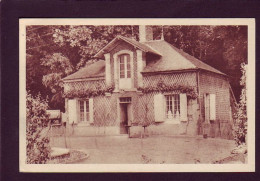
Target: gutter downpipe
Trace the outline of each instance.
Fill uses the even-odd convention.
[[[197,99],[199,106],[199,121],[198,119],[199,123],[198,126],[197,135],[201,134],[200,133],[200,130],[202,126],[201,122],[202,124],[201,115],[201,107],[200,94],[199,87],[200,83],[199,80],[200,82],[199,76],[200,70],[199,68],[196,75],[198,76],[196,76],[197,80],[197,87],[198,99]]]

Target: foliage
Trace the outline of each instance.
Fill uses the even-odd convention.
[[[61,79],[66,76],[70,74],[73,70],[73,67],[67,57],[65,57],[60,53],[55,53],[51,55],[46,55],[46,57],[42,59],[42,65],[48,70],[46,75],[43,75],[42,82],[42,84],[46,87],[50,89],[53,94],[52,98],[50,102],[51,103],[53,108],[59,108],[63,110],[62,107],[64,104],[64,102],[62,98],[63,84]]]
[[[71,73],[76,71],[85,65],[86,62],[95,61],[94,54],[116,36],[120,35],[137,38],[138,26],[88,26],[84,25],[80,26],[60,26],[56,25],[40,26],[26,26],[26,69],[26,87],[27,91],[31,91],[32,95],[36,95],[40,92],[45,99],[47,96],[51,98],[49,105],[51,108],[64,110],[64,101],[62,98],[62,88],[56,84],[60,84],[59,80],[68,74],[68,70]],[[53,66],[50,64],[54,64],[56,68],[53,70],[49,69]],[[60,62],[63,67],[59,68],[57,62]],[[50,61],[50,63],[46,62]]]
[[[53,33],[54,41],[54,42],[60,45],[61,47],[67,44],[71,47],[76,47],[81,58],[77,65],[77,69],[85,65],[86,61],[89,61],[95,59],[94,56],[96,53],[110,41],[118,35],[120,35],[128,37],[135,37],[136,39],[137,26],[81,26],[64,26],[63,29],[56,29],[54,35]]]
[[[185,93],[186,94],[188,98],[192,99],[196,99],[198,96],[194,88],[190,87],[183,86],[177,85],[169,85],[165,84],[165,82],[161,79],[160,79],[157,84],[156,86],[144,87],[139,87],[138,90],[144,92],[142,93],[159,92],[165,92],[176,91],[181,93]]]
[[[46,112],[48,106],[46,101],[41,99],[40,95],[34,97],[29,93],[28,92],[26,101],[26,147],[27,163],[30,164],[39,164],[46,163],[46,162],[49,158],[50,149],[49,144],[49,139],[50,138],[46,137],[45,132],[47,129],[49,121],[48,120],[48,115]]]
[[[164,39],[168,42],[176,47],[206,63],[228,75],[236,98],[239,99],[241,91],[241,85],[239,85],[239,80],[242,75],[240,69],[241,63],[247,63],[247,26],[163,26],[164,32]],[[162,26],[154,26],[154,35],[155,39],[160,38]]]
[[[32,95],[37,95],[39,91],[44,98],[51,97],[50,108],[63,108],[64,105],[61,98],[62,92],[61,88],[54,88],[56,83],[47,87],[44,85],[43,78],[50,80],[52,76],[59,79],[66,75],[66,69],[51,71],[49,66],[45,66],[43,62],[49,59],[55,59],[56,55],[69,62],[73,73],[82,67],[88,62],[97,60],[93,56],[116,36],[120,35],[133,38],[138,40],[138,26],[91,26],[87,25],[77,26],[60,26],[56,25],[40,26],[26,26],[26,89],[31,91]],[[247,61],[247,26],[163,26],[164,38],[169,43],[208,64],[216,68],[225,73],[229,76],[232,88],[237,99],[239,98],[242,86],[239,83],[239,79],[242,75],[240,71],[240,64]],[[154,39],[159,39],[161,35],[162,26],[154,26]],[[50,61],[55,64],[56,61]]]
[[[247,128],[247,108],[246,101],[247,103],[246,88],[246,65],[244,64],[242,64],[241,68],[242,72],[242,76],[240,82],[241,86],[243,87],[242,90],[239,103],[236,106],[236,111],[234,115],[235,124],[234,133],[234,138],[236,142],[238,145],[242,144],[246,142]]]
[[[92,88],[83,87],[85,88],[79,90],[75,89],[67,92],[63,95],[67,98],[72,98],[76,97],[78,98],[93,97],[103,95],[105,95],[105,93],[112,93],[114,89],[114,86],[108,86],[104,88],[103,87],[102,89],[100,84],[96,84],[98,85],[94,85],[96,86]]]

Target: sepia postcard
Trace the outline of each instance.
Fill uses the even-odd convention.
[[[78,19],[59,19],[21,18],[19,22],[19,94],[20,98],[19,113],[19,156],[20,172],[255,172],[255,20],[251,18],[239,19],[113,19],[84,18]]]

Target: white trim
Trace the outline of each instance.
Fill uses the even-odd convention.
[[[89,78],[77,79],[63,80],[64,83],[76,82],[80,82],[83,81],[81,82],[86,81],[99,80],[103,80],[106,78],[104,77],[98,77],[94,78]]]
[[[137,74],[138,86],[141,87],[143,86],[143,77],[141,73],[142,72],[144,67],[143,63],[143,59],[142,58],[143,52],[140,50],[136,50],[137,56]]]
[[[105,49],[109,46],[111,46],[109,45],[115,42],[115,41],[119,39],[119,37],[116,37],[104,47],[95,54],[94,57],[98,57],[100,53],[104,52]]]
[[[94,107],[93,98],[89,98],[89,123],[93,123],[94,121]]]
[[[105,75],[106,85],[111,85],[111,66],[110,53],[108,53],[104,55],[105,57]]]

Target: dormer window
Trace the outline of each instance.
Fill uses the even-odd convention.
[[[134,89],[134,67],[133,63],[134,59],[133,58],[134,52],[133,52],[129,50],[121,50],[113,55],[114,65],[114,77],[115,87],[115,91],[126,90],[131,90],[133,87]]]
[[[118,70],[119,84],[119,89],[131,89],[133,85],[133,66],[133,58],[130,54],[126,53],[121,53],[123,54],[119,54],[117,58],[118,68],[117,72]]]
[[[131,70],[130,59],[130,55],[126,54],[121,54],[123,55],[119,55],[120,72],[120,78],[131,78]]]

